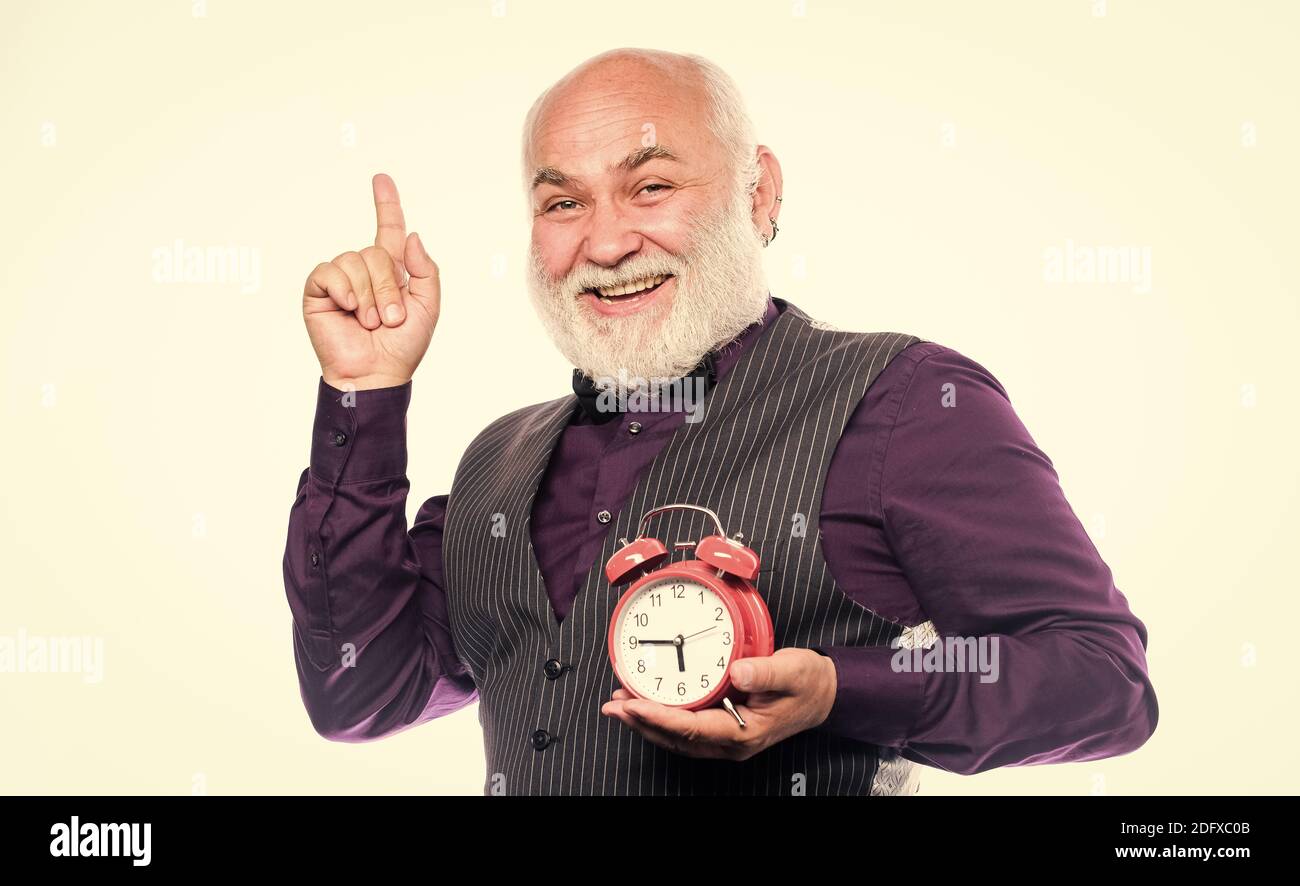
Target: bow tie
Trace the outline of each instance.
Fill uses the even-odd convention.
[[[625,401],[617,396],[600,397],[602,390],[588,377],[578,369],[574,369],[572,379],[573,390],[585,415],[594,423],[602,424],[621,414]],[[716,382],[715,356],[712,352],[705,356],[697,367],[684,378],[703,380],[703,393],[706,394]]]

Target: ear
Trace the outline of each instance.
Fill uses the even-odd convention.
[[[770,241],[774,236],[771,220],[780,218],[781,202],[778,198],[783,194],[783,179],[780,165],[774,153],[766,145],[757,145],[756,156],[761,172],[761,177],[752,199],[752,217],[756,232]]]

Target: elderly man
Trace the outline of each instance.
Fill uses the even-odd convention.
[[[376,244],[318,265],[305,284],[304,319],[322,371],[311,453],[291,514],[284,567],[302,695],[315,730],[333,741],[375,740],[480,701],[489,794],[878,794],[914,792],[918,762],[967,775],[1000,766],[1087,760],[1133,751],[1154,732],[1158,706],[1145,667],[1146,634],[1062,494],[1052,466],[1017,418],[1001,386],[984,368],[950,349],[903,334],[838,332],[768,292],[761,252],[777,236],[783,179],[776,156],[756,140],[733,82],[701,57],[625,48],[593,57],[539,96],[525,122],[522,161],[532,220],[529,284],[533,303],[556,346],[574,366],[573,393],[498,418],[469,445],[447,495],[426,500],[408,532],[405,420],[414,374],[439,319],[439,270],[416,233],[408,233],[393,181],[375,178]],[[734,711],[666,706],[620,689],[605,643],[618,595],[602,568],[647,510],[674,502],[711,508],[763,558],[756,584],[773,618],[776,654],[735,660],[730,677],[746,699]],[[704,393],[699,410],[636,411],[620,393],[661,388],[667,379]],[[661,538],[698,539],[707,527],[694,511],[667,519]],[[978,665],[931,653],[953,640],[979,650]]]

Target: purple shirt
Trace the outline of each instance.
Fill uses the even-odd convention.
[[[1146,628],[1135,616],[1060,489],[1056,472],[1018,419],[1001,385],[984,367],[941,345],[923,341],[904,350],[883,370],[850,417],[828,470],[819,525],[825,561],[841,590],[870,611],[909,626],[932,621],[941,636],[998,637],[997,681],[977,672],[899,671],[890,665],[897,651],[887,647],[821,647],[836,665],[838,688],[832,711],[819,730],[899,750],[906,759],[967,775],[1000,766],[1088,760],[1131,752],[1153,734],[1158,718],[1157,701],[1145,668]],[[302,698],[316,731],[335,741],[370,741],[459,709],[477,699],[476,689],[455,655],[442,582],[441,540],[446,495],[426,499],[408,533],[405,417],[413,385],[358,392],[350,408],[321,380],[310,461],[291,512],[284,564]],[[684,419],[683,412],[628,414],[594,425],[580,410],[559,439],[534,504],[531,538],[556,617],[564,618],[609,529],[595,514],[621,509],[642,474]],[[770,301],[766,317],[716,356],[719,381],[775,317],[779,306]],[[323,646],[332,652],[322,671],[306,652]],[[357,666],[340,665],[338,651],[351,642]]]

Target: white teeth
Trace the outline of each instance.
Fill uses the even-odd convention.
[[[607,288],[597,288],[597,292],[606,303],[610,303],[609,298],[635,293],[655,286],[667,279],[669,275],[659,275],[619,286]]]

